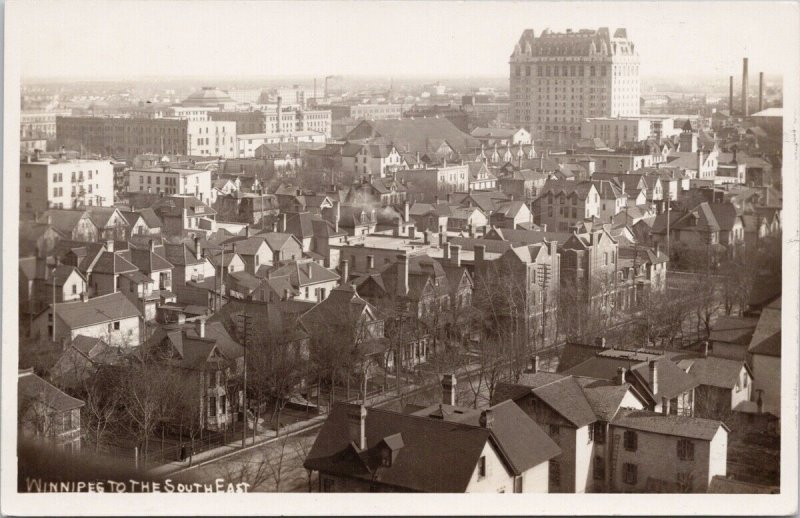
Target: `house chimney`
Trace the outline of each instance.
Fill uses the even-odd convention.
[[[280,232],[284,233],[286,232],[287,224],[287,217],[286,213],[282,213],[281,216],[281,228]]]
[[[709,351],[709,341],[707,340],[703,342],[703,356],[704,358],[708,357]]]
[[[759,91],[758,110],[759,112],[763,110],[763,90],[764,74],[763,72],[759,72]]]
[[[427,231],[424,231],[424,244],[430,244],[430,237],[431,233],[429,230],[425,230]]]
[[[748,107],[748,57],[743,58],[742,81],[742,113],[743,117],[749,116]]]
[[[346,285],[349,279],[349,261],[345,259],[341,261],[341,283]]]
[[[374,255],[367,255],[367,269],[369,270],[373,270],[374,268]]]
[[[333,216],[334,222],[333,220],[335,232],[339,232],[340,212],[340,202],[337,200],[333,202]]]
[[[201,338],[205,338],[205,331],[206,325],[205,318],[201,318],[196,321],[196,329],[197,335]]]
[[[485,255],[486,245],[474,245],[474,262],[476,266],[481,263],[485,260]]]
[[[669,413],[669,400],[666,396],[661,398],[662,406],[662,414],[664,415],[668,415]]]
[[[442,229],[444,228],[440,226],[439,239],[439,246],[440,248],[444,247],[444,246],[446,242],[446,234]]]
[[[454,406],[456,405],[456,390],[457,384],[455,374],[445,374],[442,378],[442,403],[447,405]]]
[[[195,256],[197,260],[200,260],[203,256],[203,252],[199,237],[194,237]]]
[[[410,209],[409,202],[405,200],[404,204],[404,208],[403,217],[404,222],[407,223],[409,222],[410,214]]]
[[[461,267],[461,245],[450,245],[451,247],[450,258],[453,265],[457,267]]]
[[[481,427],[489,429],[493,427],[494,417],[492,413],[491,409],[485,409],[480,413],[479,423]]]
[[[348,408],[347,415],[349,435],[351,440],[360,451],[365,450],[367,446],[366,441],[366,424],[367,410],[365,406],[361,405],[357,406],[353,405]]]
[[[278,222],[277,220],[273,220],[272,225],[272,232],[278,232]]]
[[[540,368],[540,359],[539,355],[533,355],[531,358],[530,369],[529,369],[531,373],[538,373]]]
[[[416,227],[413,225],[412,225],[408,227],[408,235],[410,240],[414,240],[416,237]]]
[[[408,277],[409,261],[408,254],[397,254],[398,261],[397,276],[398,274],[397,285],[398,295],[403,296],[408,295],[409,285]]]
[[[450,260],[451,256],[451,247],[452,245],[448,242],[446,245],[442,247],[443,249],[443,259],[446,263]]]
[[[247,225],[245,227],[245,237],[248,238],[250,237],[250,227],[251,226]]]
[[[654,395],[658,393],[658,378],[657,373],[656,360],[650,360],[648,364],[649,371],[651,384],[651,390]]]
[[[617,370],[617,376],[616,380],[618,385],[624,385],[625,383],[626,369],[623,367],[619,367]]]
[[[155,248],[155,241],[151,239],[150,238],[148,245],[149,243],[149,250],[152,254],[154,252]]]

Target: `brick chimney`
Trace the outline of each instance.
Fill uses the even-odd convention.
[[[451,256],[451,249],[452,245],[448,242],[442,247],[443,249],[443,259],[446,263],[450,260]]]
[[[664,415],[668,415],[669,413],[669,402],[668,398],[664,397],[661,398],[662,414]]]
[[[346,284],[348,282],[349,278],[349,261],[345,259],[341,261],[341,282],[342,284]]]
[[[149,250],[152,254],[154,252],[155,248],[155,241],[151,239],[150,238],[148,245],[149,243]]]
[[[356,406],[353,405],[348,408],[347,417],[349,436],[350,440],[355,444],[357,448],[361,451],[365,450],[367,446],[366,435],[366,423],[367,411],[366,407],[362,405]]]
[[[657,367],[656,360],[650,360],[648,364],[649,374],[650,374],[651,388],[652,392],[654,395],[658,393],[658,384]]]
[[[493,427],[494,417],[492,413],[491,409],[485,409],[480,413],[479,423],[481,427],[489,429]]]
[[[454,406],[456,405],[456,389],[457,385],[456,378],[454,374],[445,374],[442,378],[442,395],[443,393],[442,402],[444,404]]]
[[[205,338],[205,335],[206,323],[204,318],[201,318],[196,321],[196,329],[197,335],[201,338]]]
[[[409,203],[410,202],[406,201],[404,203],[404,207],[403,218],[406,223],[408,223],[410,218],[410,208]]]
[[[624,367],[619,367],[617,370],[617,376],[616,381],[618,385],[623,385],[625,384],[626,370]]]
[[[200,238],[198,237],[194,237],[195,256],[197,260],[200,260],[203,256],[203,252],[202,245],[200,242]]]
[[[475,245],[474,250],[474,261],[475,265],[477,265],[485,260],[485,255],[486,245]]]
[[[280,232],[284,233],[286,232],[287,224],[287,217],[286,213],[283,213],[279,216],[281,216],[280,223],[281,221],[280,228]]]
[[[461,267],[461,245],[451,245],[451,252],[450,259],[453,265],[457,267]]]

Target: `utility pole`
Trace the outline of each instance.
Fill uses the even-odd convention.
[[[547,306],[547,295],[550,278],[550,271],[547,265],[542,265],[542,271],[541,275],[542,279],[542,328],[541,332],[542,342],[541,341],[543,349],[545,344],[546,328]]]
[[[246,447],[247,431],[247,421],[248,417],[247,412],[247,351],[249,342],[250,324],[250,317],[245,310],[244,314],[240,315],[240,321],[241,329],[240,331],[244,352],[243,387],[242,392],[242,412],[243,418],[242,441],[242,448]],[[257,423],[254,422],[254,431]]]
[[[53,342],[56,342],[56,278],[55,280],[56,274],[56,267],[53,267],[52,273],[53,291],[52,316],[53,321],[52,324],[52,332],[53,330],[52,338]]]

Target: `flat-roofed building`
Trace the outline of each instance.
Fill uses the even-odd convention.
[[[176,155],[190,155],[235,158],[236,123],[229,121],[208,121],[173,118],[75,117],[57,117],[56,122],[56,144],[69,149],[81,149],[87,152],[108,155],[132,157],[140,154],[153,153]]]
[[[193,196],[207,205],[211,205],[211,174],[209,170],[197,169],[173,168],[166,164],[161,167],[141,169],[131,169],[128,173],[128,192],[144,192],[156,194],[175,195],[173,194]]]
[[[21,214],[33,215],[51,208],[77,208],[89,206],[112,206],[114,202],[113,176],[113,167],[109,160],[96,160],[53,158],[34,155],[25,159],[20,165],[20,208]]]

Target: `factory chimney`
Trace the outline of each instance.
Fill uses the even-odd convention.
[[[729,79],[729,116],[733,117],[733,95],[734,81],[734,77],[732,74]]]
[[[748,109],[748,58],[743,58],[742,85],[742,116],[745,117],[749,116]]]
[[[763,72],[759,72],[759,93],[758,110],[759,112],[763,110],[763,94],[764,78],[764,74]]]

